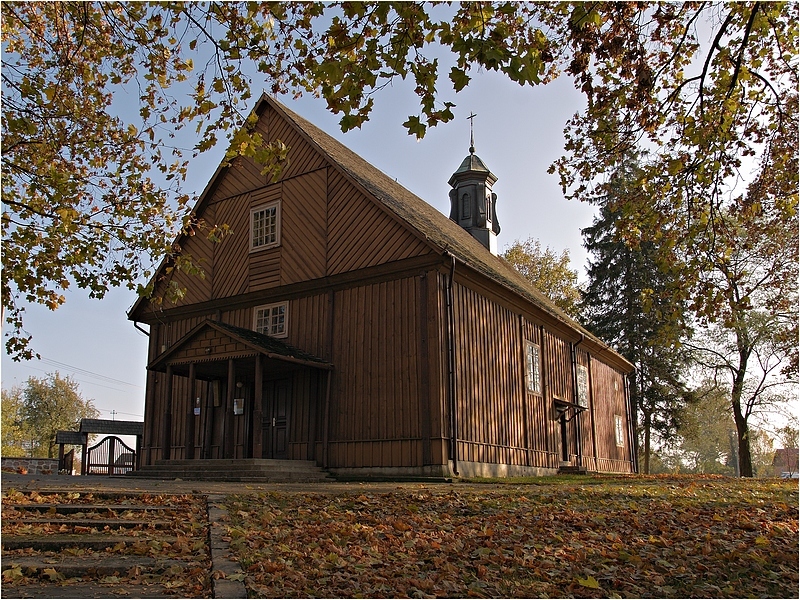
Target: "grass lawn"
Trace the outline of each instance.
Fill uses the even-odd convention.
[[[228,499],[231,546],[244,570],[250,597],[751,597],[798,597],[798,492],[797,481],[669,476],[631,476],[627,477],[565,477],[464,484],[403,486],[390,493],[310,494],[284,493],[232,496]]]

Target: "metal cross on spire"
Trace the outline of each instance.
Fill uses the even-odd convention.
[[[471,113],[467,118],[470,122],[470,145],[469,152],[473,155],[475,151],[474,144],[474,136],[473,129],[474,119],[477,115],[471,112]]]

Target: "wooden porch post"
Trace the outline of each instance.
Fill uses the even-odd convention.
[[[259,354],[255,360],[255,385],[252,416],[252,430],[253,434],[252,447],[252,458],[263,458],[263,450],[262,443],[263,439],[262,426],[263,385],[263,357]]]
[[[219,381],[213,381],[206,384],[206,400],[205,407],[201,408],[201,425],[203,428],[202,459],[211,459],[211,446],[213,431],[213,423],[212,414],[213,416],[215,402],[219,400],[214,397],[218,394],[219,388]]]
[[[235,393],[236,377],[234,360],[232,358],[228,360],[228,382],[223,422],[224,420],[224,458],[234,458],[234,426],[233,401]]]
[[[184,446],[184,455],[186,459],[194,459],[194,455],[195,419],[194,414],[195,398],[196,368],[195,363],[191,362],[189,366],[189,407],[186,416],[186,422]]]
[[[329,437],[330,423],[331,382],[333,371],[328,369],[327,373],[326,390],[324,410],[323,435],[323,462],[322,466],[327,469],[329,465],[329,445],[330,441]]]
[[[171,456],[172,432],[172,402],[173,380],[173,373],[171,364],[166,366],[166,380],[165,384],[166,392],[166,403],[162,435],[162,450],[161,454],[162,460],[169,460]]]

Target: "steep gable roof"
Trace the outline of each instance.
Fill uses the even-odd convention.
[[[439,252],[448,253],[458,261],[523,298],[596,345],[616,356],[619,363],[632,370],[634,366],[565,313],[529,282],[505,260],[492,254],[465,230],[435,208],[408,190],[341,143],[272,97],[263,93],[253,110],[255,114],[262,114],[267,105],[276,111],[329,160],[331,165],[407,226],[411,228]],[[229,168],[221,165],[206,186],[195,208],[195,212],[200,213],[213,194],[216,184]],[[142,298],[128,311],[129,319],[135,315]]]
[[[505,260],[492,254],[465,230],[435,208],[402,186],[334,138],[324,132],[274,99],[264,95],[259,102],[265,102],[284,115],[308,137],[309,141],[319,147],[342,172],[403,221],[411,226],[440,251],[449,253],[462,263],[524,298],[580,334],[616,354],[632,371],[632,365],[563,311],[529,282]]]

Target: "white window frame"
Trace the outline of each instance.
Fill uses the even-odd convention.
[[[539,345],[527,340],[525,346],[525,383],[527,392],[542,395],[541,361],[541,349]]]
[[[250,244],[250,252],[254,252],[276,247],[280,245],[281,225],[281,202],[278,200],[266,204],[260,205],[251,209],[250,214],[250,224],[249,228]],[[264,212],[272,210],[273,208],[275,212],[275,225],[274,240],[268,241],[257,244],[255,228],[256,219],[258,214]]]
[[[622,415],[616,414],[614,415],[615,421],[615,439],[617,447],[625,447],[624,423],[624,419]]]
[[[276,338],[284,338],[288,336],[288,302],[277,303],[259,306],[254,308],[253,319],[253,331]],[[267,331],[265,327],[261,327],[260,321],[264,318],[264,313],[267,313],[269,320],[269,330]],[[281,307],[283,309],[282,316],[283,318],[281,323],[282,331],[277,327],[278,322],[272,320],[279,316]]]
[[[576,372],[577,393],[576,396],[577,403],[581,408],[589,408],[589,379],[588,368],[583,365],[577,365]]]

